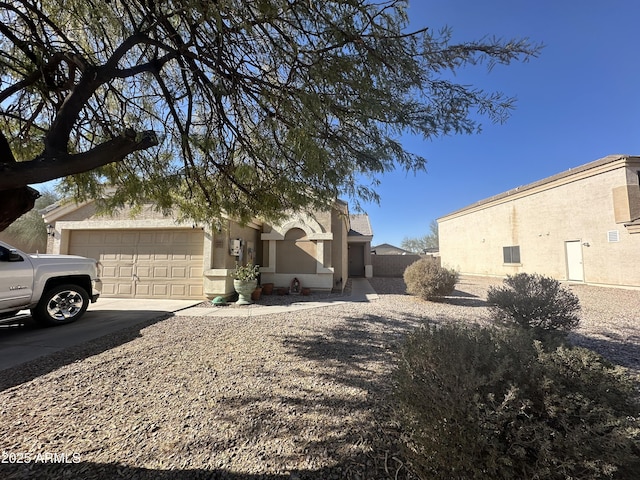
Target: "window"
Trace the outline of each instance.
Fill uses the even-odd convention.
[[[520,263],[520,251],[519,246],[508,246],[503,248],[503,260],[505,264],[514,263]]]

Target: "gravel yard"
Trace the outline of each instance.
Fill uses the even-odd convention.
[[[169,317],[131,331],[125,331],[48,358],[60,367],[40,376],[37,361],[1,374],[0,403],[2,415],[0,477],[6,479],[112,479],[381,479],[410,478],[394,440],[398,434],[389,418],[387,400],[395,355],[404,335],[425,320],[487,323],[488,314],[484,301],[487,287],[501,280],[479,277],[462,277],[455,295],[444,302],[424,302],[404,294],[403,280],[374,278],[371,283],[381,297],[371,303],[351,303],[287,313],[246,318],[218,317]],[[572,285],[582,304],[582,325],[570,336],[575,343],[589,347],[630,369],[631,374],[640,375],[640,291]],[[282,297],[277,302],[293,301]]]

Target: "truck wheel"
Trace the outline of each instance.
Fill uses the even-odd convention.
[[[44,292],[39,302],[35,308],[31,310],[32,316],[37,323],[48,326],[60,325],[70,323],[78,319],[83,315],[87,308],[89,303],[89,298],[85,289],[76,285],[69,284],[57,286]]]

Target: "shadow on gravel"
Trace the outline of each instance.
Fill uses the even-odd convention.
[[[86,462],[64,464],[36,463],[17,465],[0,464],[0,475],[5,480],[29,480],[34,479],[43,480],[74,479],[91,480],[116,479],[139,480],[335,480],[368,478],[382,480],[379,476],[379,471],[374,472],[374,476],[360,476],[363,472],[356,473],[351,471],[351,467],[347,465],[339,465],[329,468],[323,468],[316,471],[292,471],[281,474],[248,474],[238,473],[224,469],[214,469],[210,470],[198,469],[168,470],[156,470],[132,467],[115,464],[105,464]],[[395,477],[394,461],[390,461],[389,465],[390,471],[389,479],[395,478],[406,479],[403,475]]]
[[[623,366],[633,370],[636,374],[640,375],[640,337],[636,336],[632,337],[624,337],[611,333],[602,334],[597,336],[587,336],[573,332],[568,335],[571,344],[590,349],[601,355],[611,362],[615,364]]]
[[[153,319],[144,321],[117,331],[77,345],[67,347],[61,350],[0,371],[0,392],[51,372],[61,367],[109,350],[131,341],[141,336],[140,332],[145,328],[175,315],[164,311],[158,311],[158,316]],[[76,323],[52,328],[37,328],[32,322],[26,322],[25,326],[14,326],[3,328],[0,332],[0,338],[12,337],[17,338],[28,345],[30,341],[29,335],[45,335],[49,332],[59,333],[66,329],[70,329],[78,324]],[[32,346],[25,348],[38,348]],[[24,339],[17,337],[24,336]]]
[[[371,389],[380,389],[380,379],[370,373],[369,364],[380,362],[392,363],[392,357],[399,347],[405,336],[415,328],[423,319],[408,317],[402,321],[375,315],[364,315],[357,317],[347,317],[343,323],[327,331],[303,337],[295,336],[284,337],[281,342],[297,355],[310,360],[318,362],[319,368],[327,364],[332,366],[323,374],[334,381],[338,381],[355,387]]]
[[[488,305],[485,300],[477,296],[463,291],[456,288],[451,295],[442,298],[436,301],[439,303],[445,303],[465,307],[485,307]]]

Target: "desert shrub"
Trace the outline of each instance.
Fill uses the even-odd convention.
[[[474,328],[457,326],[423,327],[408,337],[396,374],[396,405],[407,457],[419,479],[503,479],[632,478],[639,467],[640,425],[632,383],[621,372],[587,349],[562,347],[546,353],[528,331],[512,328]]]
[[[505,279],[502,287],[492,287],[488,289],[487,300],[494,319],[501,322],[514,323],[522,327],[539,331],[554,331],[567,332],[576,327],[579,323],[578,311],[580,310],[579,299],[569,290],[563,287],[557,280],[538,274],[519,273]]]
[[[456,271],[442,267],[431,259],[423,258],[410,265],[405,269],[404,276],[404,280],[409,294],[415,295],[427,300],[450,295],[453,291],[458,280],[458,274]]]

